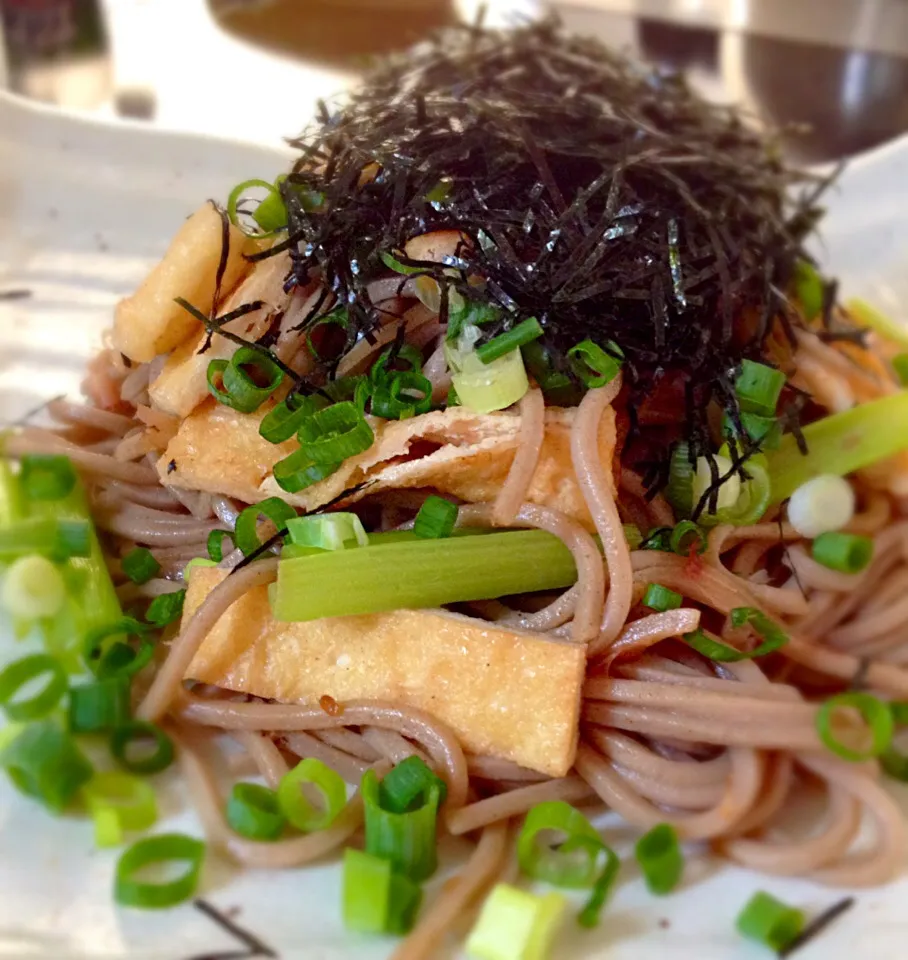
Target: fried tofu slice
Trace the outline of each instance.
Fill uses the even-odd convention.
[[[274,445],[259,435],[259,424],[270,406],[264,406],[255,414],[242,414],[209,398],[190,416],[184,419],[156,465],[163,484],[189,490],[209,492],[234,497],[249,504],[265,498],[261,492],[265,479],[271,477],[275,463],[292,453],[296,446],[294,441]]]
[[[348,459],[334,475],[294,495],[280,489],[271,472],[275,462],[291,452],[292,446],[273,447],[257,435],[260,414],[246,415],[207,404],[183,422],[157,466],[163,484],[235,496],[250,503],[275,495],[307,511],[335,499],[344,491],[360,484],[364,485],[348,498],[348,503],[383,490],[407,488],[432,488],[471,503],[492,501],[506,478],[519,442],[520,417],[518,413],[477,414],[458,406],[401,421],[370,420],[377,439],[368,451]],[[575,413],[573,409],[547,408],[544,440],[527,499],[554,508],[592,527],[592,522],[572,468],[569,437]],[[615,413],[609,408],[602,417],[599,438],[602,461],[610,465],[616,445]],[[174,459],[178,468],[167,470]]]
[[[218,335],[213,336],[209,346],[202,352],[208,336],[197,321],[183,311],[190,321],[192,336],[168,357],[162,371],[150,385],[149,392],[153,404],[157,409],[181,418],[188,417],[209,395],[207,376],[208,366],[212,360],[229,359],[239,347],[236,343]],[[224,315],[245,304],[261,301],[262,307],[224,325],[224,329],[239,335],[248,341],[255,341],[266,332],[275,314],[286,309],[291,296],[283,290],[284,280],[289,268],[289,254],[273,256],[257,264],[220,310]]]
[[[224,614],[206,638],[186,673],[186,678],[257,696],[287,702],[317,703],[326,694],[340,703],[359,698],[379,698],[423,709],[454,729],[465,749],[479,755],[504,758],[554,777],[564,776],[573,765],[577,744],[579,710],[586,665],[586,646],[500,626],[441,610],[407,610],[294,623],[277,622],[272,616],[266,586],[249,591]],[[185,602],[185,616],[190,616],[227,572],[214,568],[194,569]]]
[[[177,347],[197,330],[198,322],[173,301],[177,297],[183,297],[207,315],[211,309],[216,289],[216,277],[222,252],[223,226],[221,216],[211,203],[206,203],[181,226],[162,260],[154,267],[135,293],[117,304],[114,323],[115,348],[134,362],[146,362]],[[229,293],[251,267],[243,255],[257,248],[254,243],[232,224],[228,230],[229,248],[221,288],[222,294]]]

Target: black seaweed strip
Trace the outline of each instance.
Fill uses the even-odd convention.
[[[800,934],[777,953],[779,960],[784,960],[813,940],[834,921],[853,906],[856,901],[855,897],[849,896],[837,902],[817,916],[804,928]]]
[[[699,449],[706,445],[706,409],[712,399],[728,405],[727,375],[744,357],[761,358],[764,339],[776,320],[791,338],[799,318],[781,307],[797,260],[807,256],[802,244],[821,213],[815,203],[832,180],[784,168],[775,145],[762,139],[732,110],[706,104],[678,77],[649,72],[593,40],[568,37],[552,19],[503,32],[472,27],[452,30],[406,54],[390,58],[336,108],[322,104],[317,120],[292,143],[300,152],[292,176],[326,198],[318,211],[306,211],[288,197],[289,237],[256,259],[290,249],[297,284],[317,269],[327,290],[348,309],[350,343],[372,338],[381,318],[367,292],[371,281],[388,275],[378,253],[402,248],[410,237],[435,229],[458,229],[474,240],[455,265],[462,275],[443,284],[442,321],[447,322],[447,291],[452,287],[472,299],[487,297],[513,314],[503,324],[537,315],[557,367],[578,339],[615,340],[626,353],[626,376],[634,402],[642,402],[665,372],[683,371],[698,400],[687,409],[685,433]],[[732,337],[732,323],[745,307],[759,319],[754,337],[742,324]],[[444,203],[427,204],[425,194],[443,178],[452,184]],[[360,184],[362,169],[374,162],[380,170],[368,183]],[[466,287],[467,276],[484,279],[484,289]],[[425,272],[441,280],[443,266],[435,264]],[[800,197],[788,200],[791,187],[801,187]]]
[[[193,902],[194,906],[242,944],[246,946],[248,950],[241,952],[235,951],[226,953],[208,954],[194,956],[189,960],[226,960],[234,958],[253,957],[278,958],[279,954],[256,936],[245,930],[222,912],[201,898],[196,898]]]
[[[213,332],[238,345],[247,347],[267,357],[296,383],[302,381],[300,375],[277,357],[272,351],[229,331],[222,329],[219,320],[211,321],[199,310],[182,297],[177,297],[174,301],[198,320],[209,332]],[[247,313],[260,307],[261,303],[257,304],[247,304],[232,313],[236,314],[240,309]]]

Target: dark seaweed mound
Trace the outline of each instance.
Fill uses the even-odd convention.
[[[538,317],[556,365],[566,368],[565,352],[582,338],[616,342],[624,352],[631,409],[666,376],[684,380],[688,434],[696,447],[705,446],[705,406],[711,397],[736,413],[732,379],[743,356],[758,359],[772,322],[791,323],[785,294],[806,237],[820,213],[815,203],[823,184],[784,167],[775,144],[756,134],[733,109],[706,104],[681,78],[651,71],[592,40],[569,37],[552,21],[504,32],[467,29],[448,33],[381,67],[334,112],[323,104],[318,121],[292,144],[302,152],[281,192],[289,210],[289,238],[276,249],[290,249],[293,267],[287,285],[307,283],[317,267],[349,314],[348,347],[382,322],[365,289],[370,281],[389,274],[379,253],[400,250],[408,237],[454,226],[470,239],[449,270],[426,264],[426,271],[469,297],[495,301],[507,310],[499,324],[483,328],[491,336],[529,316]],[[312,212],[294,184],[323,194],[324,202]],[[471,275],[488,280],[482,294],[466,282]],[[379,173],[367,183],[361,172],[375,162]],[[804,196],[792,201],[790,188],[801,183]]]

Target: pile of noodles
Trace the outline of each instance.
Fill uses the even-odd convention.
[[[866,571],[851,575],[820,567],[776,507],[756,526],[713,528],[703,556],[628,550],[622,520],[650,527],[674,522],[662,497],[646,500],[640,479],[625,465],[616,502],[595,439],[600,418],[620,390],[620,379],[587,393],[578,408],[570,443],[573,467],[603,548],[574,519],[523,501],[542,442],[544,401],[538,388],[523,397],[519,450],[496,502],[462,506],[460,524],[543,528],[564,540],[576,559],[579,578],[574,586],[531,615],[495,602],[477,605],[475,614],[588,644],[589,659],[576,764],[569,776],[553,780],[500,759],[465,754],[453,732],[424,712],[386,701],[347,702],[328,712],[319,705],[278,704],[208,687],[184,688],[183,674],[210,627],[239,596],[276,576],[277,559],[271,556],[241,567],[213,591],[195,614],[167,636],[141,694],[138,716],[164,722],[177,742],[185,775],[210,838],[242,864],[268,868],[297,866],[339,849],[362,824],[362,804],[356,793],[329,830],[266,844],[247,839],[230,830],[209,753],[228,737],[245,749],[232,752],[234,773],[257,771],[273,786],[299,757],[317,757],[356,785],[365,770],[420,755],[448,782],[441,829],[476,839],[470,860],[429,907],[394,956],[400,960],[425,957],[509,867],[509,827],[536,802],[555,799],[610,808],[640,830],[668,821],[683,839],[705,841],[729,860],[770,874],[804,876],[829,885],[862,886],[886,882],[902,867],[908,836],[901,812],[881,784],[877,762],[847,763],[823,749],[815,727],[816,701],[855,682],[885,698],[908,698],[908,500],[908,471],[897,461],[882,463],[852,479],[860,508],[847,529],[874,538],[874,559]],[[88,482],[95,522],[106,537],[112,572],[124,605],[180,588],[183,564],[204,552],[210,531],[230,528],[243,505],[226,498],[162,487],[151,463],[169,427],[149,406],[147,387],[156,365],[129,366],[115,350],[106,350],[92,365],[86,391],[95,404],[50,403],[57,430],[26,428],[9,442],[8,453],[50,452],[69,455]],[[827,409],[841,409],[898,389],[872,340],[868,350],[824,340],[806,329],[798,332],[794,380]],[[678,639],[700,624],[710,636],[738,642],[726,615],[737,606],[757,607],[783,625],[792,639],[780,652],[755,662],[719,663],[705,659]],[[779,817],[804,788],[825,793],[825,814],[802,836],[778,829]],[[141,586],[125,581],[117,559],[138,544],[148,546],[162,566],[161,577]],[[686,598],[681,609],[649,614],[639,604],[647,583],[660,583]],[[382,493],[385,527],[405,524],[419,504],[413,492]],[[427,376],[437,376],[434,348],[445,335],[435,324],[432,340],[423,340]]]

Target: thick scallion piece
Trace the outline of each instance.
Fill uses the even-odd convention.
[[[297,516],[296,510],[277,497],[271,497],[245,508],[237,517],[234,534],[234,542],[244,555],[248,556],[263,545],[258,532],[259,519],[263,517],[272,523],[279,532],[285,529],[287,521]]]
[[[318,555],[280,561],[273,607],[277,620],[296,621],[397,609],[434,607],[461,601],[496,598],[512,594],[556,589],[569,586],[577,580],[574,559],[561,540],[546,532],[533,530],[393,543],[340,552],[326,551]]]
[[[69,495],[76,486],[77,478],[74,466],[68,457],[57,455],[29,455],[21,457],[19,478],[24,496],[30,500],[59,500]]]
[[[657,612],[664,612],[680,608],[683,602],[682,596],[676,592],[660,584],[650,583],[646,588],[642,600],[643,605]]]
[[[340,775],[317,759],[307,757],[282,777],[277,789],[277,801],[281,812],[294,827],[307,833],[320,831],[330,826],[346,804],[346,787]],[[321,798],[321,809],[317,809],[307,798],[303,791],[303,784],[316,788]]]
[[[94,629],[118,620],[122,615],[120,604],[99,542],[90,520],[85,492],[81,483],[77,483],[69,495],[61,500],[47,501],[31,501],[27,507],[32,518],[65,521],[78,521],[86,525],[88,530],[88,548],[85,556],[72,556],[60,569],[66,584],[66,598],[63,608],[54,617],[40,621],[47,649],[61,660],[68,669],[75,669],[86,637]]]
[[[27,725],[4,749],[0,757],[0,763],[15,786],[23,793],[37,799],[54,812],[61,813],[84,784],[92,778],[93,767],[79,749],[73,738],[52,721],[45,720]]]
[[[160,573],[162,567],[147,548],[137,547],[122,558],[121,564],[124,574],[133,582],[141,585],[148,582]]]
[[[554,893],[535,895],[504,883],[498,883],[484,902],[480,915],[467,938],[466,953],[477,960],[547,960],[551,955],[552,944],[563,922],[567,905],[564,897]]]
[[[369,538],[358,516],[348,512],[333,513],[293,518],[287,522],[287,531],[291,543],[297,546],[316,548],[320,550],[342,550],[348,545],[368,546]]]
[[[33,654],[9,664],[0,672],[0,706],[10,721],[23,722],[41,719],[53,711],[66,693],[68,682],[67,674],[57,659],[45,654]],[[40,677],[47,677],[41,688],[29,697],[21,698],[19,692]]]
[[[743,411],[766,417],[775,417],[778,400],[786,381],[785,375],[780,371],[764,364],[745,359],[742,363],[741,371],[735,381],[735,389],[740,404]]]
[[[111,753],[115,760],[130,773],[147,775],[160,772],[170,765],[174,758],[174,748],[172,740],[162,729],[151,723],[143,721],[130,721],[114,729],[109,742]],[[153,752],[149,753],[141,745],[137,757],[135,747],[144,743],[147,745],[150,741],[153,746]]]
[[[262,785],[243,782],[234,785],[226,808],[226,819],[231,828],[240,835],[259,841],[275,841],[282,833],[286,822],[286,818],[280,807],[276,792]]]
[[[401,761],[382,779],[379,790],[381,804],[384,809],[394,813],[403,813],[422,805],[427,798],[429,788],[436,787],[439,792],[439,806],[446,799],[447,789],[445,782],[432,771],[420,757],[412,756]]]
[[[86,519],[72,519],[45,517],[30,517],[0,530],[0,561],[35,554],[61,561],[74,557],[88,557],[90,552],[90,522]]]
[[[847,573],[857,573],[865,569],[871,561],[874,551],[874,542],[870,537],[840,532],[827,532],[819,535],[812,543],[812,556],[817,562],[831,569]]]
[[[483,363],[469,342],[460,337],[455,345],[450,342],[445,343],[445,355],[452,374],[452,384],[461,405],[478,413],[488,413],[506,408],[519,401],[529,388],[529,384],[521,350],[514,350],[488,363]]]
[[[509,330],[495,337],[486,343],[476,348],[476,354],[483,363],[487,364],[543,336],[544,330],[535,316],[524,320],[517,324]]]
[[[736,928],[742,935],[763,945],[776,952],[781,951],[799,935],[804,926],[805,917],[803,911],[788,906],[767,893],[760,891],[751,898],[736,919]]]
[[[389,861],[352,848],[344,850],[342,915],[345,927],[349,930],[362,933],[403,935],[412,928],[422,899],[421,888],[410,879],[394,871]]]
[[[415,536],[421,539],[434,539],[450,537],[455,527],[459,510],[456,505],[445,499],[431,494],[424,502],[420,508],[415,519],[413,529]]]
[[[146,830],[156,822],[158,815],[157,800],[153,789],[146,781],[131,775],[118,772],[103,772],[95,775],[83,788],[83,796],[87,807],[93,818],[95,827],[95,843],[101,848],[121,845],[125,832]]]
[[[664,895],[672,891],[680,881],[684,868],[684,858],[675,829],[666,822],[654,827],[640,838],[635,845],[635,855],[648,889],[653,894]]]
[[[127,722],[130,715],[130,678],[126,676],[114,676],[108,678],[72,687],[69,694],[69,729],[74,733],[89,733],[113,730]]]
[[[818,709],[815,722],[820,739],[827,748],[841,758],[850,762],[861,762],[884,754],[890,747],[894,732],[894,722],[891,710],[887,704],[868,693],[853,691],[834,696],[826,700]],[[845,709],[857,710],[868,727],[870,742],[862,749],[853,747],[843,742],[832,729],[836,712]]]
[[[205,844],[201,841],[182,834],[161,834],[139,840],[122,854],[117,864],[114,885],[114,898],[120,905],[145,909],[158,909],[172,907],[192,897],[196,890],[205,852]],[[158,883],[135,880],[136,875],[155,864],[165,864],[174,862],[186,863],[186,870],[175,879]]]
[[[822,474],[847,475],[908,448],[908,390],[859,405],[808,424],[801,430],[809,452],[805,455],[801,453],[794,435],[784,436],[778,450],[767,453],[772,503],[778,503],[786,499],[807,480]]]
[[[186,590],[182,589],[169,593],[160,595],[154,598],[149,605],[146,615],[146,619],[157,628],[162,628],[181,618],[186,594]]]
[[[5,572],[0,589],[0,606],[14,618],[30,621],[35,619],[55,617],[65,607],[67,596],[67,586],[59,568],[45,557],[35,554],[16,559]]]
[[[396,870],[418,882],[432,875],[437,867],[436,831],[437,812],[441,797],[441,790],[437,783],[432,783],[424,789],[403,813],[387,808],[388,801],[383,799],[378,778],[373,770],[368,770],[363,777],[361,785],[365,819],[366,852],[389,861]]]

